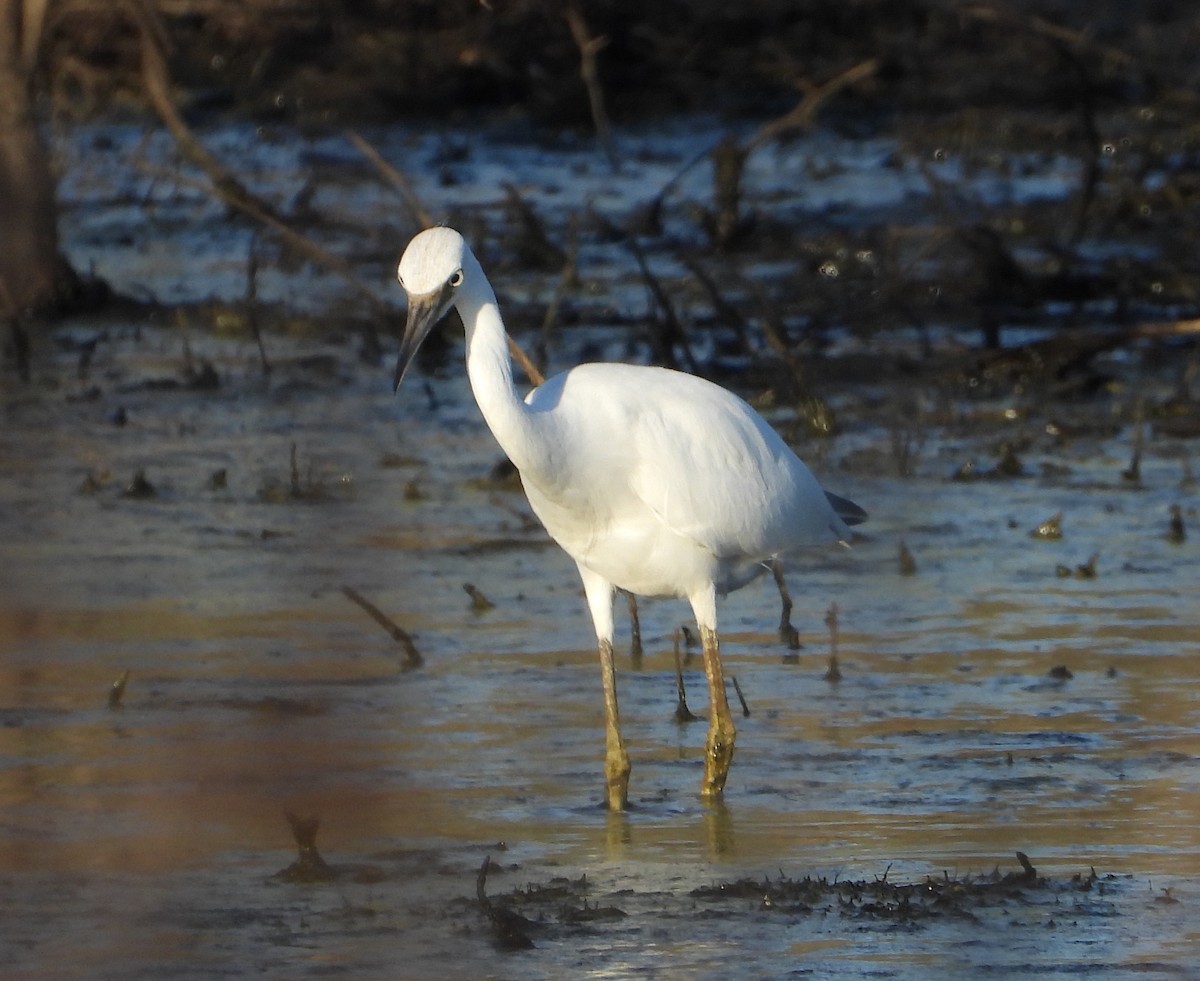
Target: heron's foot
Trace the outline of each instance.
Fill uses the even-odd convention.
[[[798,630],[791,624],[789,620],[784,620],[780,622],[779,631],[779,636],[781,641],[788,649],[793,651],[801,649],[802,646]]]
[[[705,759],[705,768],[701,794],[705,798],[718,798],[722,796],[728,773],[734,754],[735,731],[731,726],[727,728],[714,726],[710,728],[706,744]]]
[[[628,784],[631,768],[628,756],[622,747],[618,750],[609,750],[606,756],[606,795],[608,808],[613,811],[625,811],[628,803]]]

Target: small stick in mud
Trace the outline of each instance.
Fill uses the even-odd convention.
[[[625,592],[629,610],[631,625],[631,657],[636,664],[642,657],[644,652],[641,635],[639,611],[636,598],[633,593]]]
[[[698,720],[698,717],[691,712],[686,701],[686,693],[682,670],[682,662],[679,639],[681,631],[675,630],[673,650],[677,687],[677,704],[674,714],[674,718],[677,723],[684,723]]]
[[[1129,467],[1121,471],[1121,476],[1124,481],[1134,484],[1141,484],[1141,472],[1140,468],[1141,454],[1141,449],[1135,446],[1132,452],[1131,461]]]
[[[1037,876],[1037,871],[1030,861],[1027,855],[1020,851],[1015,852],[1018,861],[1021,865],[1024,872],[1025,877],[1030,880],[1036,880]]]
[[[257,236],[254,236],[247,258],[246,281],[246,291],[244,300],[245,312],[248,325],[257,345],[260,358],[261,370],[264,377],[271,373],[271,366],[267,356],[258,318],[257,287],[258,258],[257,249]]]
[[[107,706],[111,709],[116,709],[121,707],[123,698],[131,673],[129,669],[125,669],[117,680],[110,687],[107,698]]]
[[[405,659],[400,666],[403,672],[423,665],[423,659],[410,635],[354,589],[348,586],[342,586],[342,592],[347,598],[361,607],[364,611],[390,634],[394,640],[405,649]]]
[[[915,560],[905,541],[902,539],[899,544],[899,573],[903,576],[911,576],[915,574],[917,570]]]
[[[747,718],[751,717],[751,712],[747,702],[744,696],[736,676],[731,676],[731,680],[743,711],[743,716]]]
[[[304,490],[300,479],[297,454],[297,446],[295,442],[290,443],[289,460],[290,493],[293,498],[300,498],[304,496]]]
[[[1058,540],[1062,538],[1062,524],[1063,514],[1061,510],[1045,520],[1030,532],[1030,537],[1039,540]]]
[[[1166,538],[1171,544],[1182,544],[1186,539],[1186,528],[1184,522],[1181,508],[1179,504],[1172,504],[1170,507],[1170,523]]]
[[[337,872],[327,864],[318,851],[315,842],[320,823],[319,817],[301,818],[289,811],[284,813],[298,848],[298,859],[275,876],[286,881],[306,883],[327,882],[337,878]]]
[[[839,640],[838,617],[838,606],[835,602],[830,605],[825,618],[825,622],[829,629],[830,635],[830,657],[828,667],[823,679],[834,684],[843,678],[838,662],[838,644]]]
[[[473,613],[482,613],[490,610],[494,608],[495,604],[488,599],[474,584],[468,582],[462,584],[463,591],[471,598],[471,608]]]
[[[501,949],[510,950],[531,949],[535,946],[527,931],[536,925],[531,921],[510,909],[493,905],[486,893],[486,879],[491,864],[490,855],[485,857],[477,876],[476,887],[477,900],[482,910],[492,924],[496,942]]]
[[[1100,553],[1096,552],[1089,557],[1086,563],[1078,566],[1075,571],[1075,577],[1082,579],[1095,579],[1097,575],[1097,566]]]

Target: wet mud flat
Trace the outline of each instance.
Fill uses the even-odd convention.
[[[976,322],[879,327],[885,303],[863,306],[868,325],[811,327],[812,303],[847,312],[875,280],[849,211],[915,214],[930,183],[887,144],[815,138],[759,159],[746,178],[764,228],[807,213],[842,215],[796,257],[775,237],[706,263],[760,346],[758,316],[778,303],[788,330],[807,339],[805,373],[825,412],[796,395],[799,380],[741,345],[675,246],[704,236],[695,214],[711,202],[708,177],[689,170],[647,254],[703,367],[757,401],[832,489],[860,501],[873,516],[852,549],[797,556],[788,570],[802,648],[781,643],[769,577],[722,605],[723,652],[748,702],[723,807],[698,801],[703,725],[677,723],[673,645],[686,611],[667,600],[642,604],[643,657],[620,656],[618,684],[634,768],[629,815],[601,809],[602,721],[595,655],[574,569],[534,525],[469,397],[454,336],[403,398],[391,396],[387,352],[373,355],[359,327],[368,314],[335,278],[277,255],[200,193],[162,179],[170,148],[120,128],[76,135],[62,150],[73,260],[156,304],[69,321],[35,338],[28,384],[5,379],[0,446],[5,573],[0,600],[0,877],[10,895],[0,953],[5,977],[557,977],[589,972],[615,977],[1046,975],[1188,977],[1198,939],[1200,771],[1194,399],[1185,390],[1195,353],[1185,337],[1122,339],[1050,372],[1065,314],[1059,300],[1004,323],[1005,350],[985,352]],[[544,340],[551,368],[597,357],[651,359],[661,321],[633,254],[583,219],[561,322],[538,335],[563,269],[502,260],[530,234],[502,181],[511,175],[552,243],[566,246],[581,197],[623,214],[716,138],[689,125],[642,139],[639,169],[614,176],[589,149],[499,143],[484,154],[453,133],[373,133],[390,156],[408,161],[423,199],[485,242],[511,323],[531,349]],[[213,146],[246,153],[263,193],[300,192],[328,218],[313,227],[384,294],[407,231],[394,215],[391,194],[336,140],[232,127],[205,134]],[[1031,213],[1073,190],[1077,169],[1052,154],[1037,165],[964,183]],[[268,373],[246,317],[247,256],[255,249]],[[349,586],[414,638],[420,666],[343,591]],[[287,816],[319,820],[318,861],[297,852]],[[703,671],[680,640],[691,707],[703,712]],[[840,681],[828,681],[830,604],[838,604]],[[1071,309],[1119,328],[1105,303]],[[124,164],[139,154],[161,168],[153,179]],[[111,170],[83,160],[105,145],[114,153]]]

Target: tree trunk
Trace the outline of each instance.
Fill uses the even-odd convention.
[[[49,159],[33,117],[30,80],[44,5],[36,0],[0,0],[0,319],[6,319],[24,310],[57,305],[74,283],[74,275],[58,251],[56,189]]]

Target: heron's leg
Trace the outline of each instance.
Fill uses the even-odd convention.
[[[620,729],[613,646],[613,585],[580,565],[580,572],[598,640],[604,696],[606,735],[605,771],[606,775],[606,801],[611,810],[624,810],[627,806],[630,763]]]
[[[722,795],[734,753],[736,731],[728,701],[719,649],[716,625],[715,590],[710,585],[706,590],[692,596],[691,601],[700,631],[703,655],[710,696],[710,724],[706,742],[704,774],[701,793],[705,798],[716,798]]]
[[[798,650],[801,646],[798,632],[789,619],[794,605],[783,574],[782,564],[776,557],[771,564],[771,569],[781,600],[781,611],[779,629],[779,635],[782,642],[791,650]]]

